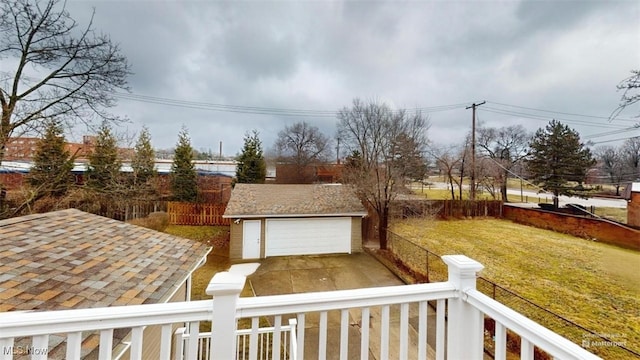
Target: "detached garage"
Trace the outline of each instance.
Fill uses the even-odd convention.
[[[230,258],[235,259],[251,259],[278,256],[361,252],[362,237],[361,232],[361,219],[367,214],[363,206],[350,187],[338,184],[292,185],[263,184],[236,184],[223,217],[232,219],[230,246]]]

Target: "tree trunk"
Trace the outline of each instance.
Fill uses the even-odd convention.
[[[507,193],[507,187],[508,171],[505,170],[503,176],[503,180],[501,184],[501,193],[503,202],[508,202]]]
[[[553,198],[553,202],[554,208],[556,211],[559,207],[559,193],[556,191],[554,191]]]
[[[380,247],[381,250],[387,250],[387,235],[388,217],[389,213],[388,208],[384,208],[378,215],[378,231]]]

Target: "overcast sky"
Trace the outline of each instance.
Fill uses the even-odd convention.
[[[640,135],[640,131],[628,129],[640,113],[640,107],[629,108],[611,123],[606,119],[619,103],[618,83],[640,67],[640,1],[430,1],[394,2],[374,1],[340,2],[316,1],[311,2],[127,1],[68,1],[68,9],[78,21],[85,21],[95,7],[95,28],[110,35],[129,59],[134,73],[129,80],[132,93],[121,99],[113,112],[128,117],[132,121],[119,131],[137,132],[144,123],[150,130],[155,148],[173,148],[182,124],[188,128],[195,149],[210,148],[217,154],[219,141],[223,141],[224,155],[234,155],[241,149],[244,132],[257,128],[265,148],[271,148],[280,129],[303,119],[333,137],[336,121],[334,111],[351,104],[353,98],[382,100],[395,108],[422,108],[430,112],[429,138],[436,144],[459,144],[471,128],[471,111],[464,108],[474,102],[488,101],[478,110],[478,120],[487,127],[521,124],[534,131],[555,117],[579,131],[583,138],[604,144],[618,144],[604,141]],[[253,114],[210,110],[217,105],[265,108],[315,110],[307,117]],[[195,109],[193,102],[204,103],[208,109]],[[537,111],[533,109],[585,115],[581,116]],[[144,95],[144,102],[130,99]],[[158,104],[173,101],[173,106]],[[167,99],[158,101],[147,97]]]

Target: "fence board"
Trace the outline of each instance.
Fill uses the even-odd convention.
[[[168,202],[167,207],[167,212],[169,216],[169,224],[178,225],[222,226],[226,225],[230,225],[230,220],[222,217],[227,206],[223,204],[197,203],[175,202]]]

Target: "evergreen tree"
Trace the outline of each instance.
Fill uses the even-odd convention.
[[[173,162],[171,170],[171,182],[174,198],[178,201],[192,202],[196,200],[198,191],[197,184],[197,176],[193,162],[194,158],[194,153],[187,130],[184,126],[179,134],[178,142],[175,150]]]
[[[581,184],[585,180],[587,171],[596,163],[589,149],[584,147],[580,140],[579,134],[574,130],[556,120],[552,120],[546,127],[538,130],[530,144],[530,156],[526,163],[533,182],[540,185],[544,190],[553,192],[554,198],[554,206],[558,208],[558,196],[563,195],[571,196],[578,195],[584,196],[585,191]],[[568,182],[577,182],[577,186],[570,186]]]
[[[35,151],[34,159],[34,163],[27,177],[28,182],[36,190],[36,198],[47,195],[60,196],[65,194],[73,182],[73,178],[71,171],[73,168],[73,159],[65,148],[66,143],[61,124],[52,120],[46,127],[44,137],[40,141]]]
[[[94,148],[92,152],[89,156],[89,165],[87,173],[87,184],[91,187],[103,191],[111,189],[116,186],[120,178],[120,174],[121,162],[119,158],[116,138],[107,122],[103,122],[98,131]]]
[[[144,125],[135,146],[135,153],[132,160],[133,178],[134,187],[137,188],[147,186],[148,181],[157,175],[157,171],[155,169],[155,153],[151,145],[151,137],[148,128]]]
[[[238,162],[236,170],[236,183],[264,183],[266,176],[266,164],[263,153],[262,144],[258,136],[259,134],[255,129],[250,133],[245,134],[243,148],[241,153],[237,159]]]

